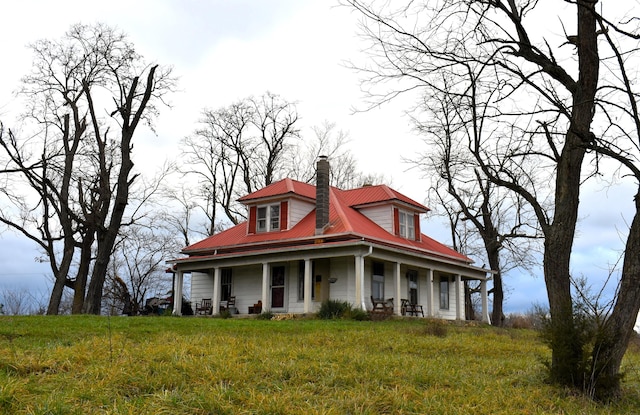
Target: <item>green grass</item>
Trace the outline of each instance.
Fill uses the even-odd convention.
[[[593,414],[638,413],[640,406],[640,352],[634,344],[624,362],[625,374],[623,399],[614,405],[598,405],[576,394],[546,384],[543,362],[550,353],[532,331],[450,326],[435,336],[429,322],[417,319],[384,321],[302,320],[271,321],[248,319],[175,318],[169,317],[113,318],[89,316],[31,317],[0,317],[0,413],[15,414],[492,414]]]

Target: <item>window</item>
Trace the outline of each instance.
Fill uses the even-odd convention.
[[[448,310],[449,308],[449,278],[447,277],[441,277],[440,280],[440,309],[443,309]]]
[[[280,228],[280,204],[275,204],[277,205],[260,206],[257,208],[256,227],[257,232],[263,232],[279,230]]]
[[[403,237],[409,239],[415,239],[415,230],[414,215],[415,214],[403,211],[399,211],[399,234]]]
[[[418,304],[418,276],[417,271],[413,270],[408,270],[406,276],[407,274],[408,286],[408,296],[410,304]]]
[[[220,301],[228,301],[231,295],[232,281],[232,273],[230,268],[222,268],[221,271],[221,292]]]
[[[371,294],[375,300],[384,299],[384,263],[374,262],[373,265],[373,271],[371,287]]]

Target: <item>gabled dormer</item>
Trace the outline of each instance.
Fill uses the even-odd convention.
[[[290,179],[284,179],[239,199],[248,209],[247,234],[256,234],[285,231],[294,227],[297,223],[314,209],[315,205],[314,201],[315,191],[314,186]]]
[[[348,191],[351,207],[355,209],[391,234],[410,240],[420,241],[421,236],[420,225],[420,214],[428,212],[430,210],[421,204],[384,185],[366,186]]]

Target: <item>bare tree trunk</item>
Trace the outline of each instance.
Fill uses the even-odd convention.
[[[92,256],[92,248],[94,240],[93,231],[85,232],[84,238],[86,239],[82,243],[80,255],[80,262],[74,286],[74,295],[72,307],[72,314],[78,314],[82,313],[85,301],[86,289]]]
[[[566,385],[582,386],[583,379],[579,372],[583,349],[573,318],[570,271],[570,260],[577,222],[582,165],[586,151],[584,147],[595,138],[590,130],[595,108],[595,96],[598,84],[599,62],[597,42],[595,6],[597,0],[578,1],[578,33],[577,40],[579,71],[579,78],[573,94],[573,109],[569,128],[557,167],[555,198],[555,209],[553,221],[545,233],[544,272],[551,317],[552,339],[552,351],[551,374],[552,379]]]
[[[116,185],[117,189],[108,227],[98,231],[98,248],[91,279],[84,308],[85,312],[91,314],[100,314],[103,290],[109,263],[122,222],[129,197],[130,187],[136,177],[129,177],[134,165],[131,158],[133,134],[139,122],[153,90],[157,66],[153,66],[150,70],[148,75],[144,94],[137,108],[133,109],[137,92],[138,80],[137,76],[133,81],[125,101],[119,111],[123,120],[122,124],[120,148],[121,163]]]

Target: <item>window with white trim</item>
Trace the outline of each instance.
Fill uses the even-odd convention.
[[[400,210],[398,218],[399,220],[399,232],[400,236],[409,239],[415,239],[415,229],[414,214],[412,213]]]
[[[373,264],[373,268],[371,284],[371,294],[374,299],[379,300],[384,299],[384,287],[385,283],[384,274],[384,263],[374,262]]]
[[[418,304],[418,275],[417,271],[413,270],[409,270],[406,274],[408,282],[408,298],[410,304]]]
[[[275,231],[280,229],[280,204],[273,204],[275,205],[257,206],[256,223],[256,231],[259,232]]]
[[[221,290],[220,301],[227,301],[230,299],[232,290],[232,272],[231,268],[223,268],[221,271]]]
[[[449,278],[444,276],[440,278],[440,309],[448,310],[449,308]]]

